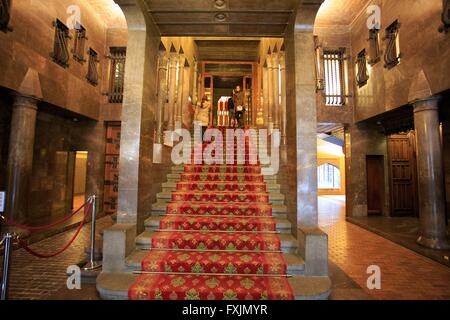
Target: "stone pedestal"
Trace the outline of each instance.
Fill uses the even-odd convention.
[[[439,97],[432,97],[430,98],[418,100],[414,102],[414,116],[417,144],[418,187],[419,195],[420,229],[420,235],[417,242],[426,247],[443,250],[450,249],[450,244],[447,237],[446,228],[444,181],[444,176],[441,145],[440,140],[438,105]]]
[[[7,169],[7,216],[11,219],[17,222],[22,222],[26,221],[27,215],[27,210],[29,186],[29,182],[32,170],[33,154],[35,131],[37,112],[37,104],[38,100],[34,98],[20,95],[16,95],[14,103],[11,124],[11,129]]]

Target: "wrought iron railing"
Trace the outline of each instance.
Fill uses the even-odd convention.
[[[110,86],[108,94],[109,99],[109,103],[123,103],[124,81],[125,72],[126,52],[126,47],[115,47],[110,49],[111,68],[110,71]]]
[[[89,55],[88,72],[86,77],[89,83],[90,83],[95,86],[98,85],[99,76],[98,71],[98,62],[99,64],[98,56],[97,52],[91,48],[89,50]]]
[[[69,58],[68,39],[70,39],[69,28],[60,21],[61,20],[56,20],[53,24],[55,28],[54,44],[54,48],[51,56],[54,62],[64,67],[69,67]]]
[[[356,76],[357,86],[362,87],[368,83],[369,77],[367,66],[367,62],[366,53],[365,49],[358,54],[356,62],[357,75]]]
[[[80,62],[85,62],[85,44],[87,39],[86,34],[86,30],[83,26],[79,25],[75,30],[75,38],[74,47],[73,51],[74,59]]]
[[[400,22],[396,21],[386,29],[386,38],[385,38],[387,42],[385,56],[384,54],[385,67],[389,69],[394,67],[400,63],[401,56],[399,42],[399,34]]]

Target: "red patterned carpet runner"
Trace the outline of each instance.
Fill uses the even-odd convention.
[[[152,239],[152,249],[142,261],[141,268],[143,272],[129,290],[129,299],[134,300],[292,300],[294,295],[286,277],[287,265],[282,253],[280,240],[276,233],[276,225],[260,165],[250,165],[246,161],[246,165],[186,165],[165,214],[160,221],[160,231],[155,233]],[[248,159],[248,147],[244,158]]]

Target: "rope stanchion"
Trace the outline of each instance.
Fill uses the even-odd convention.
[[[19,228],[20,229],[24,229],[31,232],[32,231],[41,231],[48,230],[56,226],[68,221],[76,215],[90,203],[91,196],[80,208],[73,212],[68,216],[60,220],[55,222],[48,225],[40,226],[29,226],[17,223],[6,218],[7,217],[1,216],[1,218],[6,222],[3,222],[7,225]]]
[[[86,221],[87,216],[89,210],[92,211],[92,206],[88,206],[88,209],[84,211],[84,215],[82,220],[76,231],[68,243],[61,249],[54,253],[50,254],[44,254],[38,253],[30,248],[26,242],[22,240],[19,240],[19,243],[23,248],[25,250],[32,255],[37,257],[40,258],[50,258],[55,257],[61,254],[66,251],[75,240],[81,231]]]

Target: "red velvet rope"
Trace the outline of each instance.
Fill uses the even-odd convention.
[[[5,223],[8,225],[27,230],[31,232],[32,231],[39,231],[48,230],[71,219],[72,218],[82,210],[89,202],[89,200],[83,204],[80,208],[73,212],[68,216],[60,220],[50,224],[49,225],[39,226],[33,227],[35,226],[30,226],[19,224],[13,221],[9,220],[5,217]]]
[[[51,258],[59,255],[66,251],[78,236],[84,225],[89,212],[89,214],[92,210],[92,205],[90,205],[87,210],[85,210],[82,220],[75,233],[68,243],[61,249],[54,253],[50,254],[44,254],[38,253],[31,249],[25,241],[21,240],[20,239],[19,243],[23,248],[25,250],[32,255],[37,257],[40,258]]]

